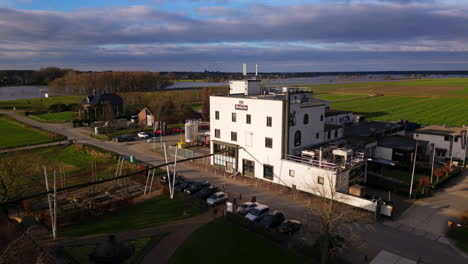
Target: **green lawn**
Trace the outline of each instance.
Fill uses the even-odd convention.
[[[468,87],[468,78],[447,78],[443,79],[432,79],[392,81],[365,82],[345,83],[316,84],[304,85],[304,87],[311,87],[313,91],[320,92],[329,92],[344,89],[352,91],[352,90],[357,88],[374,87],[404,87],[408,86],[419,87],[459,87],[461,88]],[[409,93],[412,91],[408,91]]]
[[[14,121],[0,115],[0,149],[30,145],[39,144],[49,142],[53,140],[48,133],[35,129]]]
[[[427,125],[432,124],[455,126],[460,126],[468,124],[468,118],[466,114],[468,111],[468,98],[460,97],[432,98],[426,97],[379,96],[379,97],[368,98],[349,101],[332,103],[331,108],[339,110],[343,110],[352,111],[366,116],[366,119],[372,120],[395,121],[399,119],[405,119]]]
[[[162,195],[155,198],[120,210],[111,214],[86,220],[63,228],[59,235],[62,236],[83,236],[101,233],[106,233],[121,232],[155,226],[166,224],[172,221],[188,218],[201,213],[201,209],[193,206],[187,201],[179,199],[175,199],[171,200],[167,195]]]
[[[77,115],[77,113],[76,112],[72,112],[66,111],[67,112],[48,113],[39,115],[35,115],[35,116],[50,122],[71,122]]]
[[[336,101],[350,99],[362,97],[364,97],[368,95],[356,94],[318,94],[313,96],[315,97],[333,102],[334,101]]]
[[[79,104],[83,98],[83,96],[61,96],[57,97],[41,98],[28,99],[14,100],[4,101],[0,101],[0,109],[10,109],[10,111],[14,107],[19,110],[34,110],[32,111],[38,110],[47,111],[48,107],[53,104],[58,104],[60,103],[68,105],[69,104]]]
[[[11,195],[16,198],[44,191],[44,181],[43,166],[47,166],[50,175],[52,175],[54,169],[58,170],[61,166],[66,171],[67,179],[67,186],[88,182],[90,173],[91,161],[96,161],[98,172],[98,178],[103,179],[114,176],[117,161],[116,157],[109,153],[99,151],[94,148],[84,145],[76,144],[68,146],[57,146],[38,148],[10,153],[4,153],[0,154],[0,159],[5,160],[13,159],[17,162],[18,166],[27,168],[27,171],[15,178],[14,185],[10,187]],[[127,161],[126,166],[130,172],[137,171],[136,165],[130,165]]]
[[[123,262],[123,264],[135,264],[140,263],[148,249],[158,243],[165,235],[160,235],[153,237],[144,237],[134,240],[128,241],[129,245],[134,249],[133,255],[128,259]],[[79,246],[69,246],[65,247],[65,251],[71,259],[72,263],[86,264],[90,264],[94,263],[90,261],[89,256],[93,251],[96,245],[81,245]]]
[[[170,263],[178,264],[181,263],[194,263],[213,264],[217,263],[230,264],[236,264],[241,263],[245,264],[252,263],[286,263],[290,264],[297,263],[316,263],[293,253],[254,233],[240,227],[223,219],[218,219],[204,226],[197,230],[180,246],[172,257]]]

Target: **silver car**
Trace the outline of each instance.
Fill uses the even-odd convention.
[[[244,217],[252,221],[260,221],[262,217],[269,213],[270,209],[268,206],[259,204],[257,207],[256,207],[250,210],[248,214]]]
[[[247,202],[241,205],[237,208],[237,212],[240,214],[245,215],[252,209],[256,207],[257,207],[258,203],[254,202]]]
[[[213,194],[207,199],[207,204],[211,206],[214,206],[222,203],[225,202],[228,198],[227,194],[223,192],[217,192]]]

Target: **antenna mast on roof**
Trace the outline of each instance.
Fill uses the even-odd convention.
[[[245,79],[247,76],[247,65],[245,62],[243,65],[243,75]]]

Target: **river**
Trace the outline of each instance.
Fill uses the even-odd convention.
[[[276,79],[263,79],[263,86],[268,87],[280,87],[284,86],[307,85],[319,84],[342,83],[365,82],[392,81],[384,78],[384,75],[376,75],[361,75],[354,78],[349,77],[345,78],[336,75],[312,77]],[[21,99],[40,98],[44,97],[44,95],[48,90],[47,86],[7,86],[5,87],[0,87],[0,101]],[[183,89],[218,86],[227,86],[229,82],[176,82],[165,89]],[[451,78],[468,77],[465,75],[450,76],[442,75],[433,75],[432,78]],[[391,75],[390,77],[400,80],[408,78],[404,75]],[[58,94],[52,92],[48,95],[50,96],[68,95],[66,94]],[[385,75],[387,77],[390,75]]]

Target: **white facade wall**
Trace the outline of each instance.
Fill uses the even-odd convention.
[[[299,99],[302,94],[291,94],[290,115],[294,115],[295,125],[289,127],[289,153],[297,155],[300,154],[302,148],[324,142],[324,117],[325,105],[317,105],[305,107],[293,97],[297,96]],[[301,137],[301,144],[295,147],[295,135],[297,131],[300,131]],[[308,123],[304,125],[304,116],[308,114]],[[306,94],[310,99],[312,94]]]
[[[377,158],[381,159],[392,160],[393,150],[390,148],[383,147],[379,146],[377,146],[375,150],[375,152],[374,157]]]
[[[210,122],[211,150],[213,154],[213,141],[220,141],[241,146],[243,149],[239,150],[238,163],[238,171],[242,171],[242,159],[256,160],[255,167],[255,175],[263,176],[263,164],[269,164],[273,165],[282,159],[283,125],[283,101],[279,100],[270,100],[215,96],[210,97]],[[265,137],[272,138],[273,142],[272,148],[265,148]],[[235,105],[241,102],[247,107],[247,110],[236,110]],[[231,141],[231,132],[237,132],[237,141]],[[272,126],[267,128],[267,117],[272,117]],[[220,129],[221,133],[220,138],[215,138],[215,129]],[[251,114],[251,124],[246,124],[246,115]],[[236,113],[236,122],[232,122],[232,113]],[[219,111],[219,120],[215,119],[215,111]]]
[[[259,80],[234,80],[236,81],[231,81],[229,82],[230,86],[230,94],[240,94],[251,95],[260,94],[261,92],[261,81]]]
[[[353,113],[343,113],[343,114],[328,116],[326,118],[325,122],[326,124],[339,125],[343,125],[348,123],[352,123],[354,119],[354,117]]]
[[[413,136],[414,139],[428,141],[428,147],[432,143],[435,144],[435,148],[448,150],[447,151],[445,156],[442,157],[447,158],[451,157],[450,156],[450,149],[451,141],[453,140],[453,147],[452,154],[454,159],[463,160],[465,154],[465,150],[462,148],[461,143],[461,139],[459,136],[457,142],[453,139],[451,139],[451,135],[448,141],[445,140],[445,136],[443,135],[426,134],[420,133],[414,133]],[[426,149],[426,155],[432,155],[430,146]],[[418,135],[418,137],[415,136]]]

